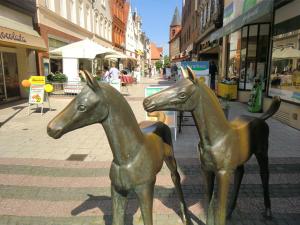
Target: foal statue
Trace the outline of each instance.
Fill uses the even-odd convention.
[[[208,201],[209,201],[207,221],[207,225],[225,225],[226,221],[226,214],[227,200],[229,189],[230,177],[235,171],[234,183],[234,187],[232,199],[227,216],[230,217],[235,207],[238,194],[241,182],[244,172],[244,168],[243,164],[254,154],[256,157],[259,165],[264,195],[264,201],[265,209],[264,216],[271,218],[271,206],[269,194],[268,146],[269,128],[265,120],[272,116],[278,109],[280,105],[280,98],[275,97],[269,110],[259,118],[248,116],[242,116],[231,122],[227,121],[217,98],[213,92],[202,82],[198,80],[192,70],[188,67],[188,71],[182,69],[185,79],[182,79],[172,86],[146,98],[143,103],[146,111],[150,112],[159,110],[184,111],[190,111],[196,124],[200,140],[198,148],[200,154],[201,166],[205,177]],[[214,186],[215,176],[218,185],[217,200],[217,209],[213,206],[214,200]]]
[[[129,105],[123,96],[115,89],[109,85],[104,83],[99,83],[89,74],[85,72],[87,84],[83,89],[69,104],[65,109],[61,112],[48,124],[47,131],[50,136],[56,139],[61,137],[64,134],[82,127],[97,123],[101,123],[106,133],[113,155],[113,161],[110,168],[111,190],[113,214],[113,225],[124,225],[125,213],[128,193],[133,190],[137,195],[143,219],[145,225],[153,225],[152,215],[154,186],[156,179],[156,175],[161,169],[164,161],[171,172],[171,176],[177,192],[180,202],[180,207],[184,224],[190,224],[190,220],[188,214],[180,182],[180,178],[173,152],[170,128],[162,122],[140,123],[141,130]]]

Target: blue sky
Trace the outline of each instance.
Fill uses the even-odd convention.
[[[151,41],[156,43],[158,46],[162,46],[164,49],[164,54],[168,54],[169,27],[170,23],[171,23],[174,12],[176,6],[178,6],[180,12],[181,12],[182,0],[130,0],[132,6],[132,10],[137,9],[139,14],[142,18],[142,28]]]

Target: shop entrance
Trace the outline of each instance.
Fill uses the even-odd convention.
[[[16,53],[12,52],[1,52],[0,50],[0,103],[8,100],[20,97],[19,83],[18,74],[17,57]]]

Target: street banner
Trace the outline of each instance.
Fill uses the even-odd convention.
[[[175,132],[176,134],[177,123],[176,116],[176,112],[174,111],[162,111],[165,113],[166,117],[166,119],[165,124],[169,126],[171,128],[175,128]],[[145,97],[151,96],[152,95],[164,89],[170,87],[168,86],[150,86],[145,88]],[[146,120],[156,121],[157,119],[157,117],[148,117],[147,113],[146,116]]]

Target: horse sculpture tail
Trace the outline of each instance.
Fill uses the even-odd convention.
[[[279,96],[274,96],[271,105],[267,111],[260,117],[260,119],[265,120],[266,120],[275,114],[278,110],[280,106],[281,102],[281,100]]]

